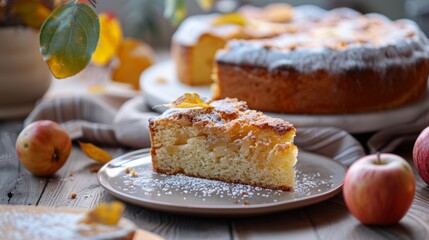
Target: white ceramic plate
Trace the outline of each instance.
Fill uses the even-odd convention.
[[[239,184],[228,183],[179,175],[169,175],[157,173],[152,171],[151,157],[148,149],[142,149],[120,156],[102,167],[98,173],[98,179],[101,185],[111,194],[127,202],[153,209],[168,212],[194,215],[215,216],[241,216],[263,214],[292,209],[310,205],[328,199],[339,192],[343,183],[346,170],[344,166],[337,162],[321,156],[300,151],[296,167],[297,173],[295,190],[290,192],[278,190],[273,190]],[[134,177],[125,171],[127,167],[136,171],[138,177]]]
[[[420,101],[403,107],[385,111],[363,113],[351,114],[323,115],[287,114],[282,114],[266,112],[266,114],[275,117],[284,119],[292,123],[297,127],[321,127],[330,126],[339,128],[352,133],[358,133],[376,131],[385,128],[413,121],[425,110],[429,108],[429,93]],[[193,87],[182,84],[177,80],[175,68],[173,61],[169,60],[154,65],[145,71],[140,78],[140,85],[145,98],[150,106],[157,106],[168,103],[187,92],[195,92],[206,98],[211,98],[210,86],[197,87]],[[159,107],[154,109],[161,112],[164,110],[164,108]]]

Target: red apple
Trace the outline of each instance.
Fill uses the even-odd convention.
[[[364,224],[381,225],[388,225],[396,223],[405,215],[412,203],[415,192],[415,178],[411,166],[402,157],[392,154],[384,153],[382,154],[375,154],[366,156],[356,161],[348,170],[346,174],[343,189],[344,199],[349,210],[356,218]]]
[[[16,149],[18,157],[23,165],[32,173],[37,176],[49,176],[53,174],[64,165],[71,151],[72,145],[70,137],[60,125],[52,121],[46,120],[40,120],[30,124],[22,130],[17,139],[16,144]]]
[[[418,172],[423,181],[429,184],[429,127],[427,127],[421,132],[416,141],[413,150],[413,161]]]

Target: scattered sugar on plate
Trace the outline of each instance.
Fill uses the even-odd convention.
[[[332,175],[323,180],[320,173],[313,173],[309,174],[297,171],[295,189],[291,191],[274,190],[240,184],[231,183],[192,177],[181,175],[170,175],[153,172],[151,168],[141,166],[134,169],[138,175],[134,177],[124,172],[118,176],[125,186],[120,190],[138,196],[143,196],[153,200],[168,201],[195,204],[201,203],[206,205],[212,202],[214,204],[245,205],[251,205],[263,203],[275,203],[287,201],[292,201],[296,199],[310,196],[316,194],[320,194],[325,189],[329,189],[332,185]]]

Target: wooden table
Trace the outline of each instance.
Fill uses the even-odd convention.
[[[206,218],[177,215],[155,211],[128,204],[126,209],[125,216],[133,221],[141,228],[155,233],[169,239],[315,239],[429,239],[429,187],[417,176],[417,189],[414,201],[411,208],[399,224],[387,227],[373,227],[360,224],[347,210],[341,194],[319,204],[291,211],[281,212],[276,214],[247,218]],[[96,165],[83,154],[79,148],[75,146],[65,166],[53,178],[39,178],[31,175],[20,163],[15,152],[15,141],[22,128],[22,120],[14,121],[0,121],[0,204],[13,204],[77,208],[91,208],[101,202],[115,200],[98,183],[96,176],[91,170]],[[402,147],[398,153],[410,161],[412,146],[408,145]],[[77,193],[76,200],[69,197],[73,193]],[[124,149],[110,149],[117,152],[124,152]]]

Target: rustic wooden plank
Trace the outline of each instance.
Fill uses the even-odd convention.
[[[427,239],[428,233],[427,218],[428,214],[427,205],[425,202],[426,211],[420,215],[413,206],[404,218],[397,224],[390,226],[380,227],[363,225],[355,218],[350,214],[344,204],[337,204],[327,201],[308,208],[306,210],[309,217],[314,224],[317,234],[322,239],[362,239],[364,235],[364,239]],[[423,216],[426,215],[426,222]]]
[[[132,220],[141,228],[157,234],[167,239],[231,239],[230,230],[229,232],[230,224],[229,220],[223,219],[215,219],[196,217],[186,216],[164,213],[131,205],[127,205],[128,208],[125,214],[126,217]]]
[[[260,240],[269,239],[304,239],[308,240],[315,239],[319,239],[312,227],[312,224],[307,217],[304,211],[300,210],[294,210],[271,215],[256,217],[245,219],[236,219],[233,223],[233,233],[234,239],[262,239]]]
[[[20,163],[16,155],[15,144],[17,137],[22,128],[22,121],[9,121],[0,123],[0,200],[0,204],[12,204],[35,205],[40,197],[46,183],[46,179],[37,178],[28,172]]]
[[[11,197],[11,193],[14,189],[16,185],[18,177],[19,168],[19,164],[17,160],[14,145],[14,141],[16,138],[16,134],[12,134],[8,128],[4,123],[0,127],[0,187],[1,185],[0,194],[0,204],[8,204]]]
[[[56,174],[54,178],[50,179],[40,200],[39,205],[59,207],[84,208],[91,208],[101,202],[111,201],[115,198],[105,192],[96,179],[96,174],[90,172],[90,169],[96,165],[83,154],[79,148],[74,147],[72,153],[64,167]],[[225,220],[198,218],[163,213],[139,207],[128,203],[124,216],[136,223],[137,226],[145,230],[151,231],[168,239],[230,239],[229,222]],[[77,193],[77,197],[73,199],[69,196],[73,193]],[[117,155],[122,150],[118,149],[113,155]]]
[[[96,173],[91,171],[93,169],[101,166],[89,158],[76,146],[74,146],[70,155],[66,163],[54,176],[49,179],[43,195],[39,201],[39,205],[59,207],[82,208],[91,208],[98,204],[98,200],[103,193],[103,189],[99,184],[96,177]],[[123,150],[118,149],[108,149],[114,156]],[[75,199],[70,198],[72,193],[78,194]]]

